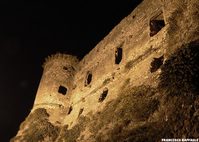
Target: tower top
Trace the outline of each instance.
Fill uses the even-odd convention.
[[[63,62],[67,64],[68,63],[69,64],[76,65],[79,61],[77,57],[72,55],[59,53],[58,53],[51,55],[44,59],[46,60],[44,62],[42,66],[44,69],[46,65],[50,62],[56,61],[61,62]]]

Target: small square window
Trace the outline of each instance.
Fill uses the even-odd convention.
[[[149,24],[150,26],[150,37],[151,37],[157,34],[165,25],[164,16],[163,18],[163,14],[161,11],[159,14],[152,18],[151,19]]]
[[[63,86],[60,85],[58,91],[60,94],[66,95],[67,91],[67,88]]]

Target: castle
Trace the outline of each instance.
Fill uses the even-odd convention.
[[[81,141],[85,142],[100,141],[136,141],[134,133],[132,133],[134,140],[130,139],[130,135],[114,139],[114,136],[109,134],[122,121],[121,127],[128,123],[119,133],[124,133],[122,130],[139,128],[148,122],[164,122],[168,122],[171,113],[164,111],[161,99],[161,91],[151,91],[155,88],[158,88],[163,67],[171,57],[194,41],[194,45],[198,45],[199,35],[199,4],[198,0],[144,0],[130,15],[125,18],[91,51],[80,61],[72,55],[56,54],[48,57],[43,66],[44,70],[36,96],[33,108],[25,121],[21,126],[19,131],[16,137],[11,140],[16,141],[71,141]],[[152,94],[130,103],[126,100],[123,100],[129,92],[136,92],[136,88],[143,87],[143,89],[138,90],[138,94]],[[132,107],[133,102],[136,110],[131,116],[127,116],[132,112],[123,106],[127,104]],[[110,117],[105,123],[103,120],[106,115]],[[145,106],[138,108],[139,104],[144,102]],[[198,133],[194,133],[191,137],[199,137]],[[89,129],[95,125],[99,125],[99,129],[95,128]],[[109,105],[116,100],[118,101],[112,106]],[[118,118],[126,116],[124,121]],[[192,103],[199,100],[197,96]],[[142,115],[138,114],[139,111],[144,111]],[[109,110],[115,105],[114,111]],[[124,105],[118,106],[123,101]],[[69,140],[69,135],[74,137]],[[147,135],[152,142],[152,137]],[[99,118],[103,126],[100,126]],[[154,128],[153,131],[159,130]],[[173,136],[169,134],[165,136]],[[135,88],[131,90],[128,88]],[[145,111],[146,108],[150,109]],[[110,119],[114,120],[113,123]],[[118,109],[122,107],[120,111]]]

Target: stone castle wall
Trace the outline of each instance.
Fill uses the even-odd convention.
[[[121,21],[101,42],[80,61],[77,61],[76,58],[69,55],[57,55],[49,59],[44,66],[44,72],[38,90],[32,112],[39,108],[45,108],[49,114],[49,121],[56,126],[63,126],[68,125],[68,129],[75,127],[80,116],[84,116],[88,117],[92,114],[95,114],[105,110],[108,103],[117,98],[126,86],[136,87],[137,86],[149,86],[156,88],[159,82],[159,76],[161,73],[161,67],[168,58],[178,49],[184,45],[199,39],[199,19],[198,8],[199,2],[196,0],[145,0],[128,16]],[[19,131],[18,135],[23,134]]]

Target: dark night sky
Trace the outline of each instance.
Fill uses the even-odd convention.
[[[53,1],[52,3],[49,1],[30,1],[27,3],[21,0],[18,1],[12,2],[12,6],[8,2],[0,6],[3,6],[5,10],[1,10],[0,19],[0,54],[1,52],[0,61],[0,102],[0,141],[5,142],[15,135],[21,122],[22,122],[31,110],[42,73],[42,68],[41,66],[45,57],[57,52],[73,54],[81,58],[87,53],[101,40],[109,33],[112,28],[116,25],[136,7],[142,0],[110,0],[104,1],[96,0],[90,1],[86,0],[69,2],[65,2]]]

